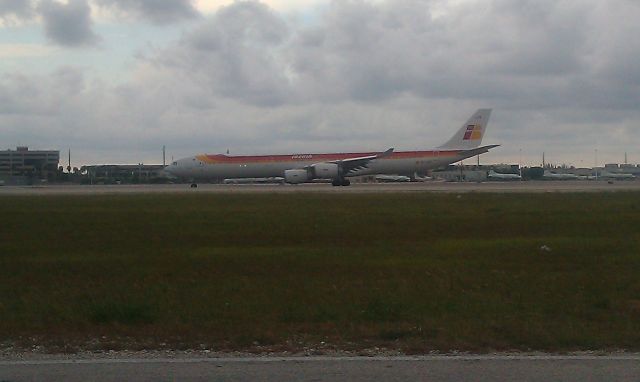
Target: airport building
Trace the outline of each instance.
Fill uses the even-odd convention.
[[[106,164],[104,165],[89,165],[80,167],[80,174],[84,177],[85,181],[92,184],[97,183],[109,184],[128,183],[147,183],[167,179],[163,171],[165,166],[161,165],[147,165],[143,164],[131,165],[126,165]]]
[[[9,182],[13,182],[20,183],[27,179],[54,179],[58,169],[60,152],[56,150],[30,150],[25,146],[20,146],[13,150],[0,151],[0,178]]]
[[[502,174],[520,174],[519,165],[505,164],[483,165],[459,165],[453,164],[447,166],[444,168],[432,171],[431,175],[434,179],[438,179],[453,182],[481,182],[487,180],[489,171],[493,170]]]

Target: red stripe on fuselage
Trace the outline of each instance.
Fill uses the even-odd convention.
[[[367,153],[340,153],[318,154],[301,154],[279,155],[247,156],[230,156],[222,154],[212,155],[198,155],[197,158],[205,163],[216,164],[260,163],[273,162],[289,162],[312,161],[323,162],[365,157],[381,154],[377,152],[369,152]],[[432,158],[455,156],[460,152],[457,150],[450,150],[446,151],[416,151],[394,152],[390,155],[383,159]]]

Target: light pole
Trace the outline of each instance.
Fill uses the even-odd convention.
[[[595,152],[595,164],[594,168],[595,174],[595,179],[598,180],[598,150],[596,147]]]
[[[522,150],[520,147],[519,152],[519,174],[521,178],[522,176]]]

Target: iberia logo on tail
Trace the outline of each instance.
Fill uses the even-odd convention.
[[[463,140],[478,140],[482,138],[482,126],[480,125],[468,125],[466,129],[466,131],[464,135]]]

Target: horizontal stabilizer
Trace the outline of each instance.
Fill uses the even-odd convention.
[[[461,154],[463,154],[468,157],[469,157],[486,153],[491,149],[500,146],[500,145],[495,144],[497,145],[489,145],[476,148],[468,150],[464,150]]]

